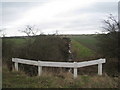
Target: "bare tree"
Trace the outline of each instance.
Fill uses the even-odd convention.
[[[118,21],[117,22],[117,18],[116,20],[115,18],[111,13],[107,20],[105,20],[102,22],[106,25],[103,27],[102,27],[105,31],[110,32],[120,32],[120,25]]]
[[[103,34],[105,33],[101,34],[98,34],[97,38],[98,40],[98,45],[97,43],[99,53],[102,55],[103,55],[103,57],[107,58],[107,62],[105,68],[107,68],[106,70],[108,71],[106,72],[112,75],[118,75],[118,74],[120,71],[118,68],[119,68],[120,64],[119,57],[120,59],[120,47],[119,43],[120,39],[120,25],[118,20],[116,19],[115,18],[111,13],[107,20],[102,21],[104,22],[104,24],[103,29],[107,32],[109,33]]]
[[[38,28],[37,29],[35,25],[26,25],[24,30],[18,30],[23,33],[24,33],[28,36],[36,36],[39,31]]]
[[[100,47],[100,52],[106,56],[111,57],[118,57],[119,55],[118,51],[119,52],[120,52],[120,48],[118,46],[118,42],[120,39],[120,35],[119,37],[120,32],[120,28],[118,27],[120,27],[119,23],[114,17],[114,15],[113,17],[111,13],[107,20],[102,21],[104,22],[104,24],[103,29],[108,32],[107,34],[99,35],[98,36],[99,42],[100,42],[98,46]]]

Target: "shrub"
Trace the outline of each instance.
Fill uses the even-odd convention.
[[[64,39],[58,36],[50,36],[52,35],[44,36],[40,36],[42,35],[34,37],[29,37],[25,38],[25,42],[24,43],[19,45],[20,44],[17,44],[13,41],[9,39],[3,39],[3,58],[6,64],[7,63],[10,69],[11,67],[12,69],[12,64],[11,59],[14,57],[26,59],[40,60],[51,61],[67,61],[68,59],[69,54],[68,53],[68,43],[67,39]],[[19,63],[20,69],[25,70],[28,74],[32,75],[36,75],[37,73],[37,67],[28,65],[24,65],[20,64]]]

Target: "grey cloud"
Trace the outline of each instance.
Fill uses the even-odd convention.
[[[118,17],[120,23],[120,2],[119,0],[118,9]]]
[[[39,3],[37,2],[3,2],[2,5],[2,18],[3,24],[6,23],[13,21],[14,21],[19,18],[27,11],[30,9],[32,8],[30,7],[39,6],[41,5],[41,7],[44,2]]]
[[[82,13],[91,13],[92,11],[92,13],[96,12],[103,13],[114,13],[118,12],[118,3],[114,2],[97,2],[91,6],[89,6],[89,7],[76,10],[75,13],[79,13],[77,14]]]
[[[2,3],[0,3],[0,25],[2,25]]]
[[[117,13],[117,3],[115,2],[98,2],[94,4],[93,5],[86,8],[82,8],[80,9],[78,8],[77,10],[59,14],[60,15],[55,17],[67,17],[79,15],[84,14],[89,14],[87,13],[92,14],[86,18],[88,19],[83,21],[82,21],[78,18],[77,18],[73,20],[70,20],[66,21],[68,20],[58,21],[52,22],[52,21],[48,23],[47,22],[45,23],[40,23],[40,25],[39,26],[41,30],[47,29],[51,29],[64,28],[60,31],[64,31],[68,32],[66,31],[70,32],[69,31],[73,32],[78,31],[85,31],[83,30],[90,31],[94,31],[99,27],[100,23],[98,19],[102,18],[101,14],[108,13],[108,14],[113,13]],[[45,5],[43,4],[47,2],[43,2],[38,3],[30,2],[32,3],[28,2],[5,2],[7,3],[2,3],[3,7],[2,5],[3,10],[2,14],[4,23],[12,22],[16,20],[22,16],[23,14],[23,13],[35,6],[40,6]]]

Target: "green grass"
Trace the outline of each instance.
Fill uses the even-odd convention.
[[[9,39],[19,45],[23,44],[24,42],[25,44],[25,39],[23,38],[12,38],[14,39]]]
[[[70,36],[70,38],[75,40],[79,42],[83,45],[95,51],[96,53],[97,48],[96,44],[98,41],[95,36],[97,35],[80,35],[78,36]]]
[[[10,72],[6,69],[8,68],[3,67],[3,88],[117,88],[118,86],[118,78],[113,78],[106,75],[102,76],[98,76],[96,75],[92,76],[84,75],[80,75],[75,79],[73,79],[73,75],[70,73],[64,72],[64,73],[62,72],[57,75],[51,74],[53,73],[49,73],[47,72],[42,74],[42,76],[38,77],[39,76],[30,77],[24,74],[24,72],[20,72],[20,71],[18,72],[14,71]]]
[[[20,38],[16,37],[18,38],[14,37],[12,38],[3,38],[3,40],[10,41],[16,44],[16,45],[20,45],[19,46],[24,44],[27,40],[31,40],[33,42],[34,41],[34,37],[28,38],[30,37],[18,37]]]
[[[74,54],[75,57],[76,55],[76,59],[77,59],[84,58],[82,59],[91,57],[95,56],[95,52],[91,49],[83,45],[79,42],[73,39],[72,38],[71,44],[72,42],[72,51]]]
[[[20,46],[22,45],[27,41],[23,38],[4,38],[3,41],[10,42],[8,41],[15,43],[13,44]]]

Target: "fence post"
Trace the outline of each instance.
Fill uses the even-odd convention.
[[[12,58],[15,59],[15,70],[18,71],[18,65],[17,58]]]
[[[42,70],[41,61],[38,61],[38,76],[41,76],[42,72]]]
[[[78,77],[77,76],[77,62],[74,62],[74,78]]]
[[[99,63],[98,66],[98,75],[102,75],[102,63]]]

